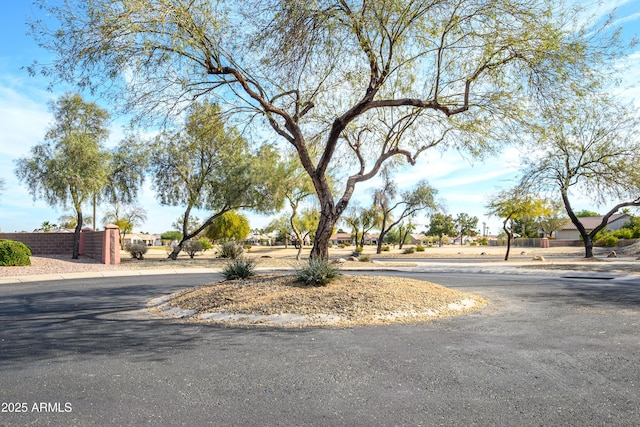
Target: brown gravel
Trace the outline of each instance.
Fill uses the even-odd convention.
[[[460,314],[475,310],[487,304],[487,300],[474,294],[453,290],[433,283],[398,277],[341,275],[338,279],[323,287],[310,287],[297,282],[292,275],[260,275],[246,280],[226,281],[213,283],[174,294],[166,304],[154,310],[175,315],[175,309],[190,310],[189,319],[196,321],[216,321],[203,319],[207,313],[239,314],[244,316],[235,316],[230,323],[282,325],[290,326],[331,325],[349,326],[354,325],[421,321]]]

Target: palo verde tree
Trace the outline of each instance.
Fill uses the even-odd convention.
[[[116,200],[107,209],[102,220],[104,224],[109,223],[118,226],[120,233],[120,246],[124,251],[125,247],[124,242],[127,234],[132,232],[134,227],[141,225],[147,218],[147,212],[142,206],[134,204],[123,204]]]
[[[379,209],[374,205],[367,208],[364,208],[355,203],[346,212],[342,219],[345,224],[351,227],[353,236],[356,246],[363,247],[367,233],[373,229],[380,226],[381,217]]]
[[[150,2],[138,0],[63,2],[35,1],[47,14],[47,20],[33,21],[30,32],[41,45],[55,54],[52,64],[34,63],[29,70],[92,89],[139,116],[158,117],[179,111],[199,98],[210,98],[228,111],[244,115],[263,133],[267,129],[293,148],[312,181],[319,200],[321,214],[311,257],[327,259],[329,238],[336,223],[347,207],[357,184],[373,178],[387,161],[400,156],[412,165],[423,151],[438,146],[456,147],[477,154],[486,153],[502,139],[497,134],[504,125],[535,116],[535,99],[551,102],[568,91],[581,91],[597,74],[612,69],[603,65],[615,52],[615,34],[577,27],[577,13],[554,0],[432,1],[398,0],[328,0],[324,1],[274,0],[167,0]],[[333,191],[326,172],[340,160],[346,177]]]
[[[234,129],[225,126],[218,106],[207,103],[195,104],[190,109],[183,128],[176,131],[161,133],[148,148],[152,181],[161,204],[185,207],[181,226],[182,238],[169,257],[176,260],[184,242],[196,236],[212,224],[215,219],[231,210],[252,209],[263,212],[268,212],[282,205],[282,201],[274,198],[272,188],[279,183],[271,174],[273,165],[279,160],[276,152],[268,146],[263,146],[257,154],[250,153],[248,142]],[[192,209],[202,209],[208,212],[205,220],[195,228],[189,227]]]
[[[585,248],[585,258],[593,258],[593,237],[606,227],[610,217],[624,207],[640,206],[640,140],[640,119],[634,109],[602,97],[590,97],[577,100],[570,106],[549,106],[542,117],[543,121],[534,133],[534,143],[539,153],[537,159],[527,158],[527,167],[522,178],[522,185],[539,190],[559,193],[571,222],[575,225],[583,240]],[[601,223],[591,230],[586,230],[572,206],[571,199],[576,193],[589,198],[599,206],[608,205],[609,209],[603,216]]]
[[[433,188],[425,181],[421,181],[413,188],[407,191],[401,193],[398,198],[396,184],[386,169],[382,174],[383,180],[383,186],[374,192],[374,204],[381,214],[380,229],[380,235],[378,241],[376,253],[381,253],[385,235],[394,227],[413,217],[420,211],[430,211],[438,209],[435,199],[437,191]],[[400,248],[402,248],[403,239],[401,235]],[[407,229],[406,234],[412,231]]]
[[[51,205],[72,206],[76,217],[72,259],[77,259],[79,255],[80,234],[83,224],[83,205],[102,190],[109,180],[109,152],[103,145],[108,135],[107,122],[110,115],[95,103],[84,101],[80,95],[68,93],[49,105],[55,121],[46,132],[43,143],[35,145],[30,151],[30,156],[17,160],[16,174],[18,178],[26,183],[34,199],[40,197]]]
[[[224,242],[232,240],[239,242],[243,242],[249,234],[251,229],[248,219],[245,216],[234,211],[228,211],[214,219],[205,231],[205,236],[214,242]]]
[[[299,210],[303,202],[315,194],[313,183],[307,173],[301,166],[296,156],[289,156],[286,161],[282,162],[275,174],[278,178],[283,195],[291,210],[289,217],[289,225],[293,235],[292,236],[298,250],[296,256],[296,260],[300,259],[303,247],[304,238],[303,234],[308,234],[312,230],[307,230],[311,216],[307,215],[304,219],[299,218]]]
[[[507,247],[504,260],[507,261],[509,257],[511,245],[516,229],[516,220],[521,220],[524,218],[531,218],[546,215],[548,212],[545,201],[534,197],[523,188],[517,186],[514,188],[500,191],[493,195],[486,206],[488,210],[488,215],[497,217],[503,219],[503,229],[507,236]]]

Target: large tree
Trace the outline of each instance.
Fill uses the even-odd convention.
[[[43,143],[32,146],[30,156],[21,158],[17,162],[16,173],[19,179],[25,182],[34,198],[41,197],[51,205],[71,206],[75,212],[76,220],[72,259],[77,259],[79,255],[80,234],[83,224],[83,205],[99,193],[109,180],[110,174],[109,166],[110,152],[103,147],[108,134],[107,122],[110,115],[95,103],[85,101],[80,95],[68,93],[49,105],[55,121],[46,132]]]
[[[583,91],[596,75],[612,69],[603,65],[616,41],[607,38],[607,32],[576,29],[574,13],[552,0],[462,0],[426,1],[404,0],[329,0],[318,2],[291,0],[163,0],[151,2],[139,0],[63,2],[35,1],[48,15],[48,20],[35,21],[30,29],[40,45],[56,53],[52,64],[33,64],[30,70],[87,87],[146,117],[177,112],[200,97],[213,98],[228,111],[239,112],[259,126],[264,125],[294,149],[312,181],[320,202],[321,215],[311,256],[326,258],[332,229],[347,207],[357,184],[372,178],[388,160],[400,157],[412,165],[423,151],[443,144],[479,154],[489,151],[496,141],[504,140],[496,135],[502,126],[535,115],[535,99],[551,103],[568,91]],[[326,173],[337,160],[343,162],[344,180],[334,193]]]
[[[454,220],[455,227],[460,237],[460,244],[463,245],[465,236],[476,236],[476,229],[478,222],[478,218],[475,216],[471,216],[466,213],[459,213]]]
[[[537,198],[528,193],[524,188],[516,186],[515,188],[500,191],[492,196],[486,206],[489,215],[495,216],[503,219],[503,229],[507,236],[507,247],[504,260],[508,260],[512,241],[516,232],[516,220],[522,222],[524,218],[532,218],[545,215],[549,212],[546,204],[544,200]]]
[[[640,139],[638,135],[640,128],[640,118],[634,109],[601,97],[592,97],[574,101],[570,108],[554,108],[550,106],[542,117],[542,121],[534,134],[535,148],[540,151],[537,158],[527,158],[527,167],[522,178],[522,184],[537,189],[559,193],[571,222],[575,225],[583,240],[585,248],[585,258],[593,258],[593,239],[598,232],[606,228],[610,217],[624,207],[640,205]],[[596,205],[609,207],[599,224],[591,230],[586,230],[573,208],[571,200],[576,193],[591,199]]]
[[[191,239],[210,226],[215,219],[229,211],[243,209],[252,209],[263,212],[268,212],[282,205],[282,200],[274,199],[272,187],[280,183],[271,175],[272,167],[278,160],[277,153],[268,146],[263,146],[257,154],[251,154],[249,144],[236,130],[225,125],[218,106],[207,103],[195,104],[190,110],[183,127],[173,132],[166,132],[159,135],[147,150],[150,157],[150,169],[154,187],[161,204],[185,207],[181,226],[182,238],[169,257],[176,260],[184,242]],[[206,220],[194,227],[189,226],[193,209],[204,209],[207,213]]]
[[[433,235],[438,237],[439,246],[442,246],[444,236],[451,236],[456,233],[454,220],[452,216],[447,214],[437,212],[432,214],[430,218],[430,224],[429,229],[425,234]]]

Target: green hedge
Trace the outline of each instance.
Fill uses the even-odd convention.
[[[4,239],[0,239],[0,266],[26,266],[31,265],[30,258],[32,254],[30,248],[20,242]]]

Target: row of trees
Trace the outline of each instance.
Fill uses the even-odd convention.
[[[376,176],[386,166],[414,162],[427,149],[454,147],[475,156],[493,152],[506,143],[524,143],[513,135],[534,141],[535,151],[547,153],[534,162],[539,167],[527,174],[529,187],[560,179],[546,174],[561,165],[558,146],[546,144],[568,130],[581,130],[571,113],[581,111],[584,98],[602,90],[616,68],[610,64],[625,51],[614,28],[595,26],[578,11],[551,0],[439,1],[388,0],[307,2],[283,0],[141,2],[137,0],[65,2],[35,1],[49,16],[32,24],[31,33],[40,44],[55,55],[51,64],[34,63],[30,70],[88,89],[141,118],[171,119],[193,105],[219,104],[222,113],[263,138],[254,138],[252,155],[257,162],[269,156],[271,137],[292,148],[297,161],[312,184],[320,214],[311,257],[327,258],[329,237],[349,205],[356,186]],[[177,191],[176,181],[186,179],[205,188],[218,179],[213,165],[204,165],[198,172],[188,173],[164,159],[178,173],[156,170],[160,193],[166,188],[164,203],[180,199],[185,206],[208,208],[214,216],[235,206],[217,204],[218,196],[231,190],[223,184],[212,201]],[[208,126],[198,119],[199,125],[177,134],[166,134],[158,144],[169,151],[168,140],[194,137]],[[573,221],[567,191],[580,178],[573,165],[559,189]],[[256,203],[259,194],[231,204],[268,210],[270,203]],[[249,179],[243,166],[233,164],[221,175]],[[627,180],[620,188],[634,190],[633,202],[637,204],[638,180]],[[331,171],[338,166],[343,173],[338,183],[332,179]],[[598,185],[599,197],[607,198],[610,188]],[[598,161],[597,156],[585,165],[590,175]],[[619,184],[619,178],[607,175],[609,184]],[[215,162],[225,163],[222,153]]]

